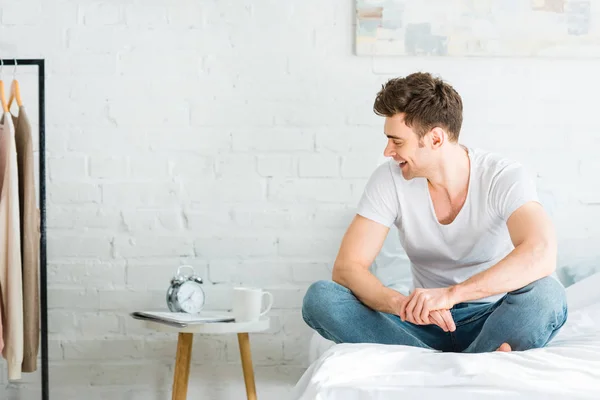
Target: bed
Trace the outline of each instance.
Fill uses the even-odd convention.
[[[310,365],[292,391],[292,398],[298,400],[352,400],[423,399],[438,398],[446,400],[461,399],[600,399],[600,272],[567,288],[569,311],[568,321],[557,335],[545,348],[528,350],[523,352],[470,354],[441,352],[399,345],[395,346],[371,344],[335,344],[315,334],[312,338],[310,352]]]

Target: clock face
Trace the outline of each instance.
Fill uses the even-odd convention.
[[[182,284],[179,289],[177,293],[177,300],[181,308],[184,312],[192,314],[196,314],[200,312],[204,304],[205,299],[203,291],[200,284],[196,282],[191,281],[187,281]]]

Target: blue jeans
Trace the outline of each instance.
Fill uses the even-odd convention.
[[[417,325],[401,320],[399,316],[373,310],[357,299],[349,289],[332,281],[319,281],[312,284],[305,295],[303,302],[302,313],[304,321],[322,336],[336,343],[373,343],[416,346],[446,352],[459,352],[476,353],[494,351],[504,342],[508,343],[513,350],[519,351],[543,347],[554,337],[567,320],[568,312],[564,287],[552,277],[545,277],[517,290],[508,293],[495,303],[472,302],[456,304],[450,311],[457,327],[454,332],[445,332],[436,325]]]

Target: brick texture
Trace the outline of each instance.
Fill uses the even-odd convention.
[[[556,223],[560,241],[559,264],[569,266],[569,277],[590,273],[595,268],[600,198],[597,119],[597,101],[599,60],[572,60],[361,57],[353,56],[353,2],[344,0],[299,2],[234,0],[126,2],[110,1],[29,0],[18,2],[0,1],[0,56],[47,59],[46,132],[48,171],[48,255],[51,391],[56,399],[80,399],[83,392],[95,399],[130,399],[169,398],[175,351],[175,336],[151,331],[128,315],[132,310],[165,308],[165,292],[178,264],[191,263],[206,281],[207,308],[226,310],[231,306],[231,289],[237,285],[260,286],[274,293],[273,326],[268,332],[250,335],[260,399],[281,399],[305,369],[311,333],[302,320],[300,310],[304,291],[313,280],[330,278],[329,269],[366,181],[380,159],[384,144],[383,120],[372,112],[373,97],[387,79],[419,70],[430,71],[450,81],[463,96],[465,113],[461,141],[519,159],[534,171]],[[190,398],[243,398],[244,391],[235,336],[195,336]],[[39,398],[39,371],[15,386],[7,381],[5,364],[0,359],[0,398]],[[37,119],[35,70],[20,67],[22,95],[33,118]],[[18,52],[9,54],[2,47],[5,42]]]

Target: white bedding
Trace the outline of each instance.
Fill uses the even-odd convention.
[[[600,306],[598,285],[585,282],[590,291],[586,302],[579,290],[577,294],[581,308],[570,309],[568,320],[559,333],[546,348],[529,350],[523,352],[470,354],[441,352],[399,345],[395,346],[372,344],[342,344],[330,346],[320,357],[313,362],[294,388],[292,398],[299,400],[352,400],[423,399],[438,398],[446,400],[457,399],[600,399]],[[573,294],[579,286],[567,291]]]

